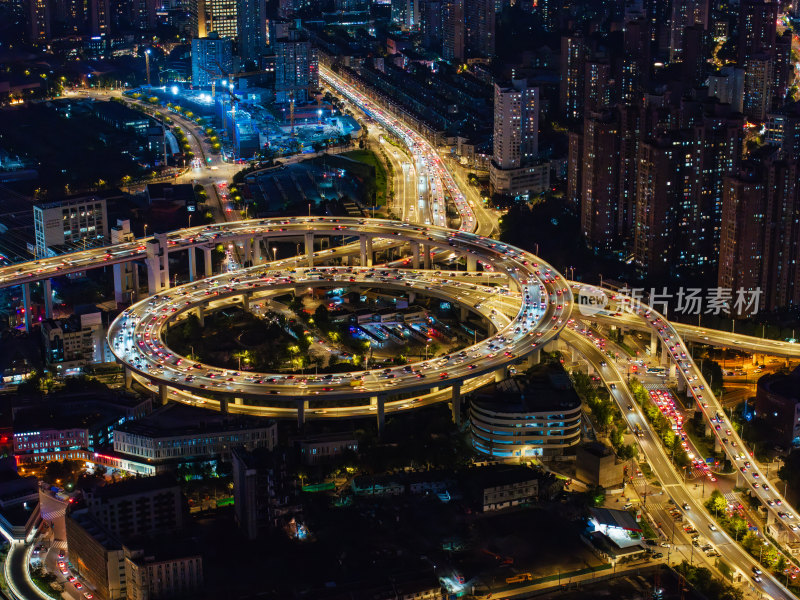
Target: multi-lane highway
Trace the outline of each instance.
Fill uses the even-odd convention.
[[[376,100],[361,93],[330,69],[320,65],[320,74],[323,81],[355,105],[370,118],[379,122],[385,129],[401,139],[417,160],[419,177],[424,177],[428,187],[427,199],[432,216],[432,225],[447,226],[446,211],[447,203],[452,202],[461,217],[460,230],[476,231],[485,235],[491,234],[495,230],[496,221],[480,203],[466,196],[456,183],[452,175],[434,146],[425,138],[403,123],[402,119],[390,113],[384,106],[380,106]]]
[[[800,541],[800,514],[786,502],[777,489],[770,486],[755,460],[751,461],[745,445],[693,359],[674,326],[655,310],[628,296],[616,293],[621,314],[634,315],[647,323],[662,345],[662,351],[668,352],[670,360],[675,362],[677,375],[685,385],[687,396],[692,399],[709,424],[717,441],[754,495],[792,539]],[[577,288],[579,284],[573,283],[573,287]],[[724,336],[718,332],[715,337]]]
[[[715,525],[714,521],[694,494],[690,493],[681,476],[674,468],[662,445],[650,428],[648,422],[627,386],[625,374],[621,373],[614,361],[607,361],[605,356],[592,341],[573,329],[567,327],[562,334],[564,341],[577,350],[590,361],[607,386],[614,385],[611,394],[631,430],[640,427],[644,435],[638,439],[638,444],[666,493],[684,513],[684,518],[712,543],[730,565],[737,568],[750,585],[776,599],[794,599],[793,595],[773,577],[764,575],[761,583],[752,580],[752,568],[757,566],[757,562],[726,533]]]

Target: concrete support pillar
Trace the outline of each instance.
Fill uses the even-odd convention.
[[[297,401],[297,409],[298,429],[302,429],[305,423],[305,418],[306,412],[309,406],[309,402],[307,400],[299,399]]]
[[[26,332],[29,333],[31,326],[31,296],[30,283],[22,283],[23,307],[24,327]]]
[[[495,383],[498,383],[502,381],[506,378],[507,372],[505,367],[504,367],[496,370],[495,369],[494,375]]]
[[[204,327],[205,321],[205,307],[202,305],[198,305],[196,311],[197,316],[199,323],[201,327]]]
[[[466,254],[466,270],[469,272],[475,272],[477,269],[477,257],[472,254]]]
[[[457,425],[461,425],[461,383],[454,383],[452,387],[452,414],[453,422]]]
[[[655,358],[657,351],[658,337],[655,332],[651,332],[650,341],[650,354],[651,358]]]
[[[679,374],[677,378],[677,390],[678,392],[682,392],[687,390],[686,380],[682,374]]]
[[[465,322],[467,320],[468,316],[468,310],[465,306],[461,305],[460,308],[460,320],[461,322]]]
[[[243,398],[239,397],[235,397],[234,400],[234,404],[238,406],[242,406],[243,404]]]
[[[133,378],[133,373],[129,368],[125,368],[123,370],[124,374],[125,388],[129,390],[132,386]]]
[[[212,276],[213,272],[212,253],[212,248],[203,247],[204,263],[204,276],[208,277]]]
[[[305,248],[307,260],[307,267],[314,267],[314,236],[313,232],[305,232]]]
[[[252,240],[252,265],[258,265],[263,264],[264,260],[262,249],[262,239],[257,237]]]
[[[160,401],[162,405],[166,405],[169,400],[169,389],[166,384],[159,384],[158,387]]]
[[[669,350],[663,340],[660,344],[660,364],[663,366],[667,366],[670,361],[670,355]]]
[[[52,280],[48,278],[48,279],[43,280],[43,292],[45,308],[45,317],[49,319],[53,318],[53,303],[52,284]]]
[[[423,263],[424,269],[431,269],[431,249],[430,245],[423,245]]]
[[[249,306],[250,302],[251,294],[249,293],[246,293],[242,294],[242,309],[247,312],[249,312],[250,308]]]
[[[367,266],[367,249],[366,245],[367,237],[368,236],[362,235],[359,238],[360,260],[360,266]]]
[[[675,378],[677,373],[677,368],[675,363],[671,362],[669,366],[669,377],[671,378]]]
[[[382,435],[384,429],[385,421],[385,396],[374,396],[370,398],[370,405],[376,407],[376,417],[377,423],[378,435]]]
[[[196,254],[195,247],[189,247],[188,252],[189,281],[192,282],[196,281],[197,275]]]
[[[156,234],[155,237],[147,242],[146,257],[146,262],[148,274],[148,286],[150,294],[157,294],[170,287],[168,260],[168,248],[167,239],[165,234]]]
[[[408,293],[408,299],[409,305],[411,305],[415,302],[416,298],[416,292],[412,291],[411,291],[409,292]]]
[[[131,263],[132,269],[132,299],[134,302],[138,301],[139,297],[140,282],[139,277],[139,267],[138,263],[133,262],[135,263]]]
[[[413,242],[411,243],[412,257],[412,269],[420,269],[420,247],[418,243]]]
[[[113,276],[115,297],[115,301],[119,304],[127,303],[132,299],[135,301],[138,289],[138,269],[135,263],[131,262],[129,263],[120,263],[113,265]]]
[[[222,397],[219,402],[220,412],[227,414],[229,413],[229,399]]]
[[[571,362],[573,363],[577,362],[577,361],[579,357],[579,353],[574,349],[576,348],[570,348],[570,354]]]
[[[529,369],[541,362],[541,352],[540,348],[536,348],[530,353],[526,357],[524,365],[526,369]]]

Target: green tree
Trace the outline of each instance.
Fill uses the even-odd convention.
[[[720,514],[724,514],[727,509],[728,504],[726,499],[718,490],[714,490],[706,504],[707,509],[716,516]]]

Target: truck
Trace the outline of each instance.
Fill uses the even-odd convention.
[[[521,573],[514,576],[506,578],[506,583],[511,584],[516,583],[520,583],[528,581],[532,581],[532,573]]]

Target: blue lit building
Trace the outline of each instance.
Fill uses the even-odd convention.
[[[469,411],[470,429],[473,446],[479,453],[497,458],[547,457],[563,455],[579,444],[581,437],[581,402],[564,371],[554,366],[541,366],[529,375],[510,378],[483,390],[471,400]]]
[[[152,400],[118,396],[88,394],[84,392],[79,394],[61,394],[50,401],[33,401],[21,404],[13,409],[14,431],[13,440],[14,454],[18,464],[47,462],[55,460],[86,460],[91,453],[113,445],[115,429],[126,421],[144,416],[152,411]]]

